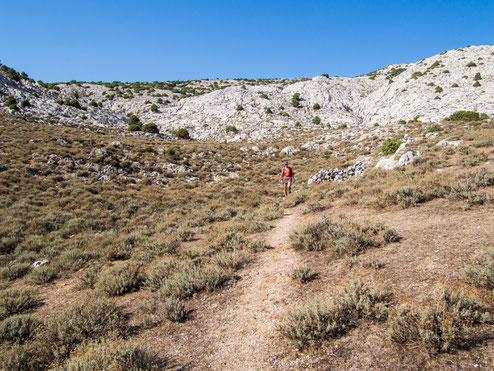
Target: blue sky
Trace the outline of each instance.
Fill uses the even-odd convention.
[[[0,61],[45,82],[77,80],[92,81],[154,81],[248,77],[252,78],[313,76],[323,73],[341,76],[355,76],[395,63],[414,62],[447,50],[469,45],[494,44],[494,0],[462,1],[410,1],[361,1],[277,0],[223,1],[219,0],[163,1],[91,0],[79,1],[65,0],[0,1],[1,26],[0,39]]]

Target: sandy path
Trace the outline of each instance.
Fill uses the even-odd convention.
[[[220,321],[211,321],[211,326],[208,332],[211,347],[207,361],[210,369],[219,370],[258,370],[270,368],[269,359],[275,352],[276,334],[274,329],[281,316],[286,310],[285,306],[290,296],[296,289],[296,285],[291,279],[289,275],[291,268],[299,263],[299,258],[295,251],[288,247],[289,234],[302,220],[301,216],[296,209],[285,211],[285,216],[276,222],[275,227],[266,236],[266,242],[272,249],[258,255],[256,261],[248,270],[242,278],[241,291],[238,296],[233,298],[230,305],[222,310]]]

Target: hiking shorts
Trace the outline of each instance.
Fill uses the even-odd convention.
[[[292,178],[287,178],[289,179],[285,179],[281,180],[283,181],[283,184],[290,183],[292,182]]]

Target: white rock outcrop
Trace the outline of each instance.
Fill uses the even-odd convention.
[[[255,141],[278,138],[290,138],[291,133],[317,128],[322,129],[352,128],[363,126],[380,128],[418,119],[427,122],[437,122],[459,110],[473,110],[494,116],[494,45],[482,45],[450,50],[414,63],[391,65],[366,75],[350,78],[317,76],[313,78],[258,80],[202,80],[183,82],[180,89],[167,86],[133,90],[126,85],[86,83],[58,84],[54,87],[39,84],[30,80],[13,81],[0,71],[0,97],[13,96],[17,103],[17,110],[0,103],[0,110],[16,115],[23,115],[55,122],[127,129],[129,114],[136,114],[143,123],[155,122],[163,135],[180,128],[188,128],[189,133],[194,139],[237,141]],[[80,108],[64,103],[75,99],[80,103]],[[298,108],[291,104],[295,94],[299,95]],[[307,143],[308,147],[321,148],[321,143]],[[158,134],[134,133],[128,134],[151,136]],[[227,132],[227,126],[234,126],[236,130]],[[153,103],[158,109],[150,109]],[[191,94],[187,89],[195,89]]]

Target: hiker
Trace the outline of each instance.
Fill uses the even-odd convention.
[[[288,193],[291,193],[291,185],[295,180],[293,170],[288,166],[288,162],[285,162],[284,166],[282,170],[281,175],[280,182],[282,182],[284,186],[284,196],[286,197]]]

